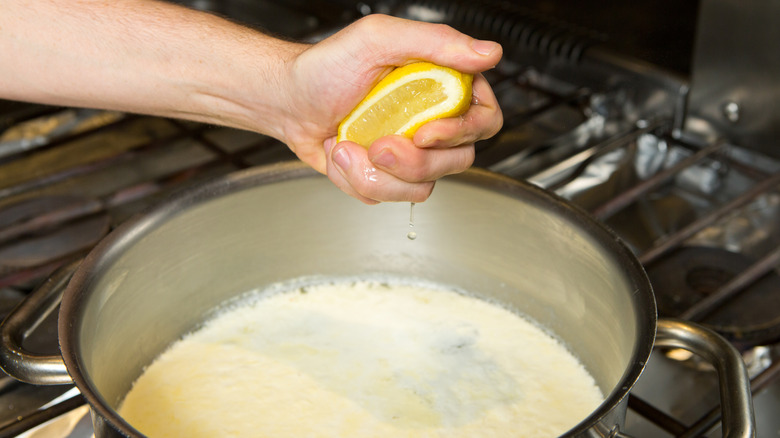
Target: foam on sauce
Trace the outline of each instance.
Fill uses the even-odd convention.
[[[454,292],[416,285],[360,281],[348,283],[322,284],[267,296],[227,311],[175,344],[146,369],[127,396],[118,412],[132,425],[149,437],[212,437],[217,436],[298,437],[552,437],[560,435],[586,417],[603,401],[603,396],[586,370],[560,343],[528,321],[499,306]]]

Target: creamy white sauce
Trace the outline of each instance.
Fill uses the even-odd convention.
[[[138,430],[151,437],[227,437],[553,437],[562,434],[594,411],[604,398],[590,375],[562,345],[531,323],[500,306],[450,291],[410,285],[361,281],[350,283],[316,285],[290,292],[274,294],[226,312],[171,347],[144,371],[123,402],[119,413]]]

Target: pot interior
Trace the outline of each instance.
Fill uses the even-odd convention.
[[[652,295],[641,268],[611,234],[566,204],[536,188],[474,170],[438,181],[431,199],[414,207],[415,240],[408,240],[410,204],[393,202],[368,207],[341,193],[326,178],[298,166],[281,169],[248,171],[184,196],[119,229],[93,253],[71,283],[63,303],[61,318],[75,323],[61,325],[63,352],[70,371],[92,402],[115,408],[145,367],[169,345],[203,321],[219,305],[239,295],[267,285],[302,277],[360,276],[370,273],[416,278],[453,286],[501,303],[537,322],[558,337],[582,362],[605,394],[621,398],[638,374],[652,344],[655,316]]]

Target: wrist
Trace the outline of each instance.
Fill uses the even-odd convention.
[[[282,141],[286,141],[285,126],[294,115],[289,103],[293,97],[290,71],[293,61],[299,53],[305,49],[305,45],[278,40],[256,32],[248,41],[241,41],[242,47],[237,47],[235,52],[227,51],[218,55],[218,59],[214,63],[218,68],[204,69],[207,77],[195,87],[191,96],[198,112],[206,116],[205,121],[258,132],[274,137]]]
[[[172,116],[233,127],[262,133],[285,141],[283,125],[291,116],[291,111],[286,103],[290,102],[292,81],[290,72],[294,59],[309,46],[271,37],[261,32],[224,22],[210,22],[212,32],[206,32],[207,41],[202,45],[207,51],[185,57],[191,63],[186,69],[190,74],[181,77],[178,87],[184,100],[183,104],[169,107]]]

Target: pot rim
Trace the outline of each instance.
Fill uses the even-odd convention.
[[[290,161],[233,172],[206,183],[175,193],[167,199],[132,217],[109,234],[88,254],[73,276],[64,293],[58,319],[58,333],[61,352],[68,372],[95,414],[107,419],[111,425],[124,435],[131,437],[145,437],[118,414],[106,401],[82,371],[82,362],[80,357],[79,332],[83,303],[88,295],[89,286],[104,267],[111,265],[128,247],[172,217],[191,207],[225,195],[268,183],[276,183],[299,178],[324,177],[300,161]],[[599,407],[561,437],[577,436],[596,425],[624,401],[643,371],[654,346],[657,321],[656,305],[651,286],[643,267],[631,250],[614,232],[599,222],[584,210],[555,194],[531,184],[485,170],[472,168],[462,173],[445,177],[496,191],[505,195],[537,204],[571,221],[584,230],[608,251],[615,261],[619,261],[634,290],[630,298],[634,305],[634,317],[637,322],[637,330],[631,362],[618,382]]]

